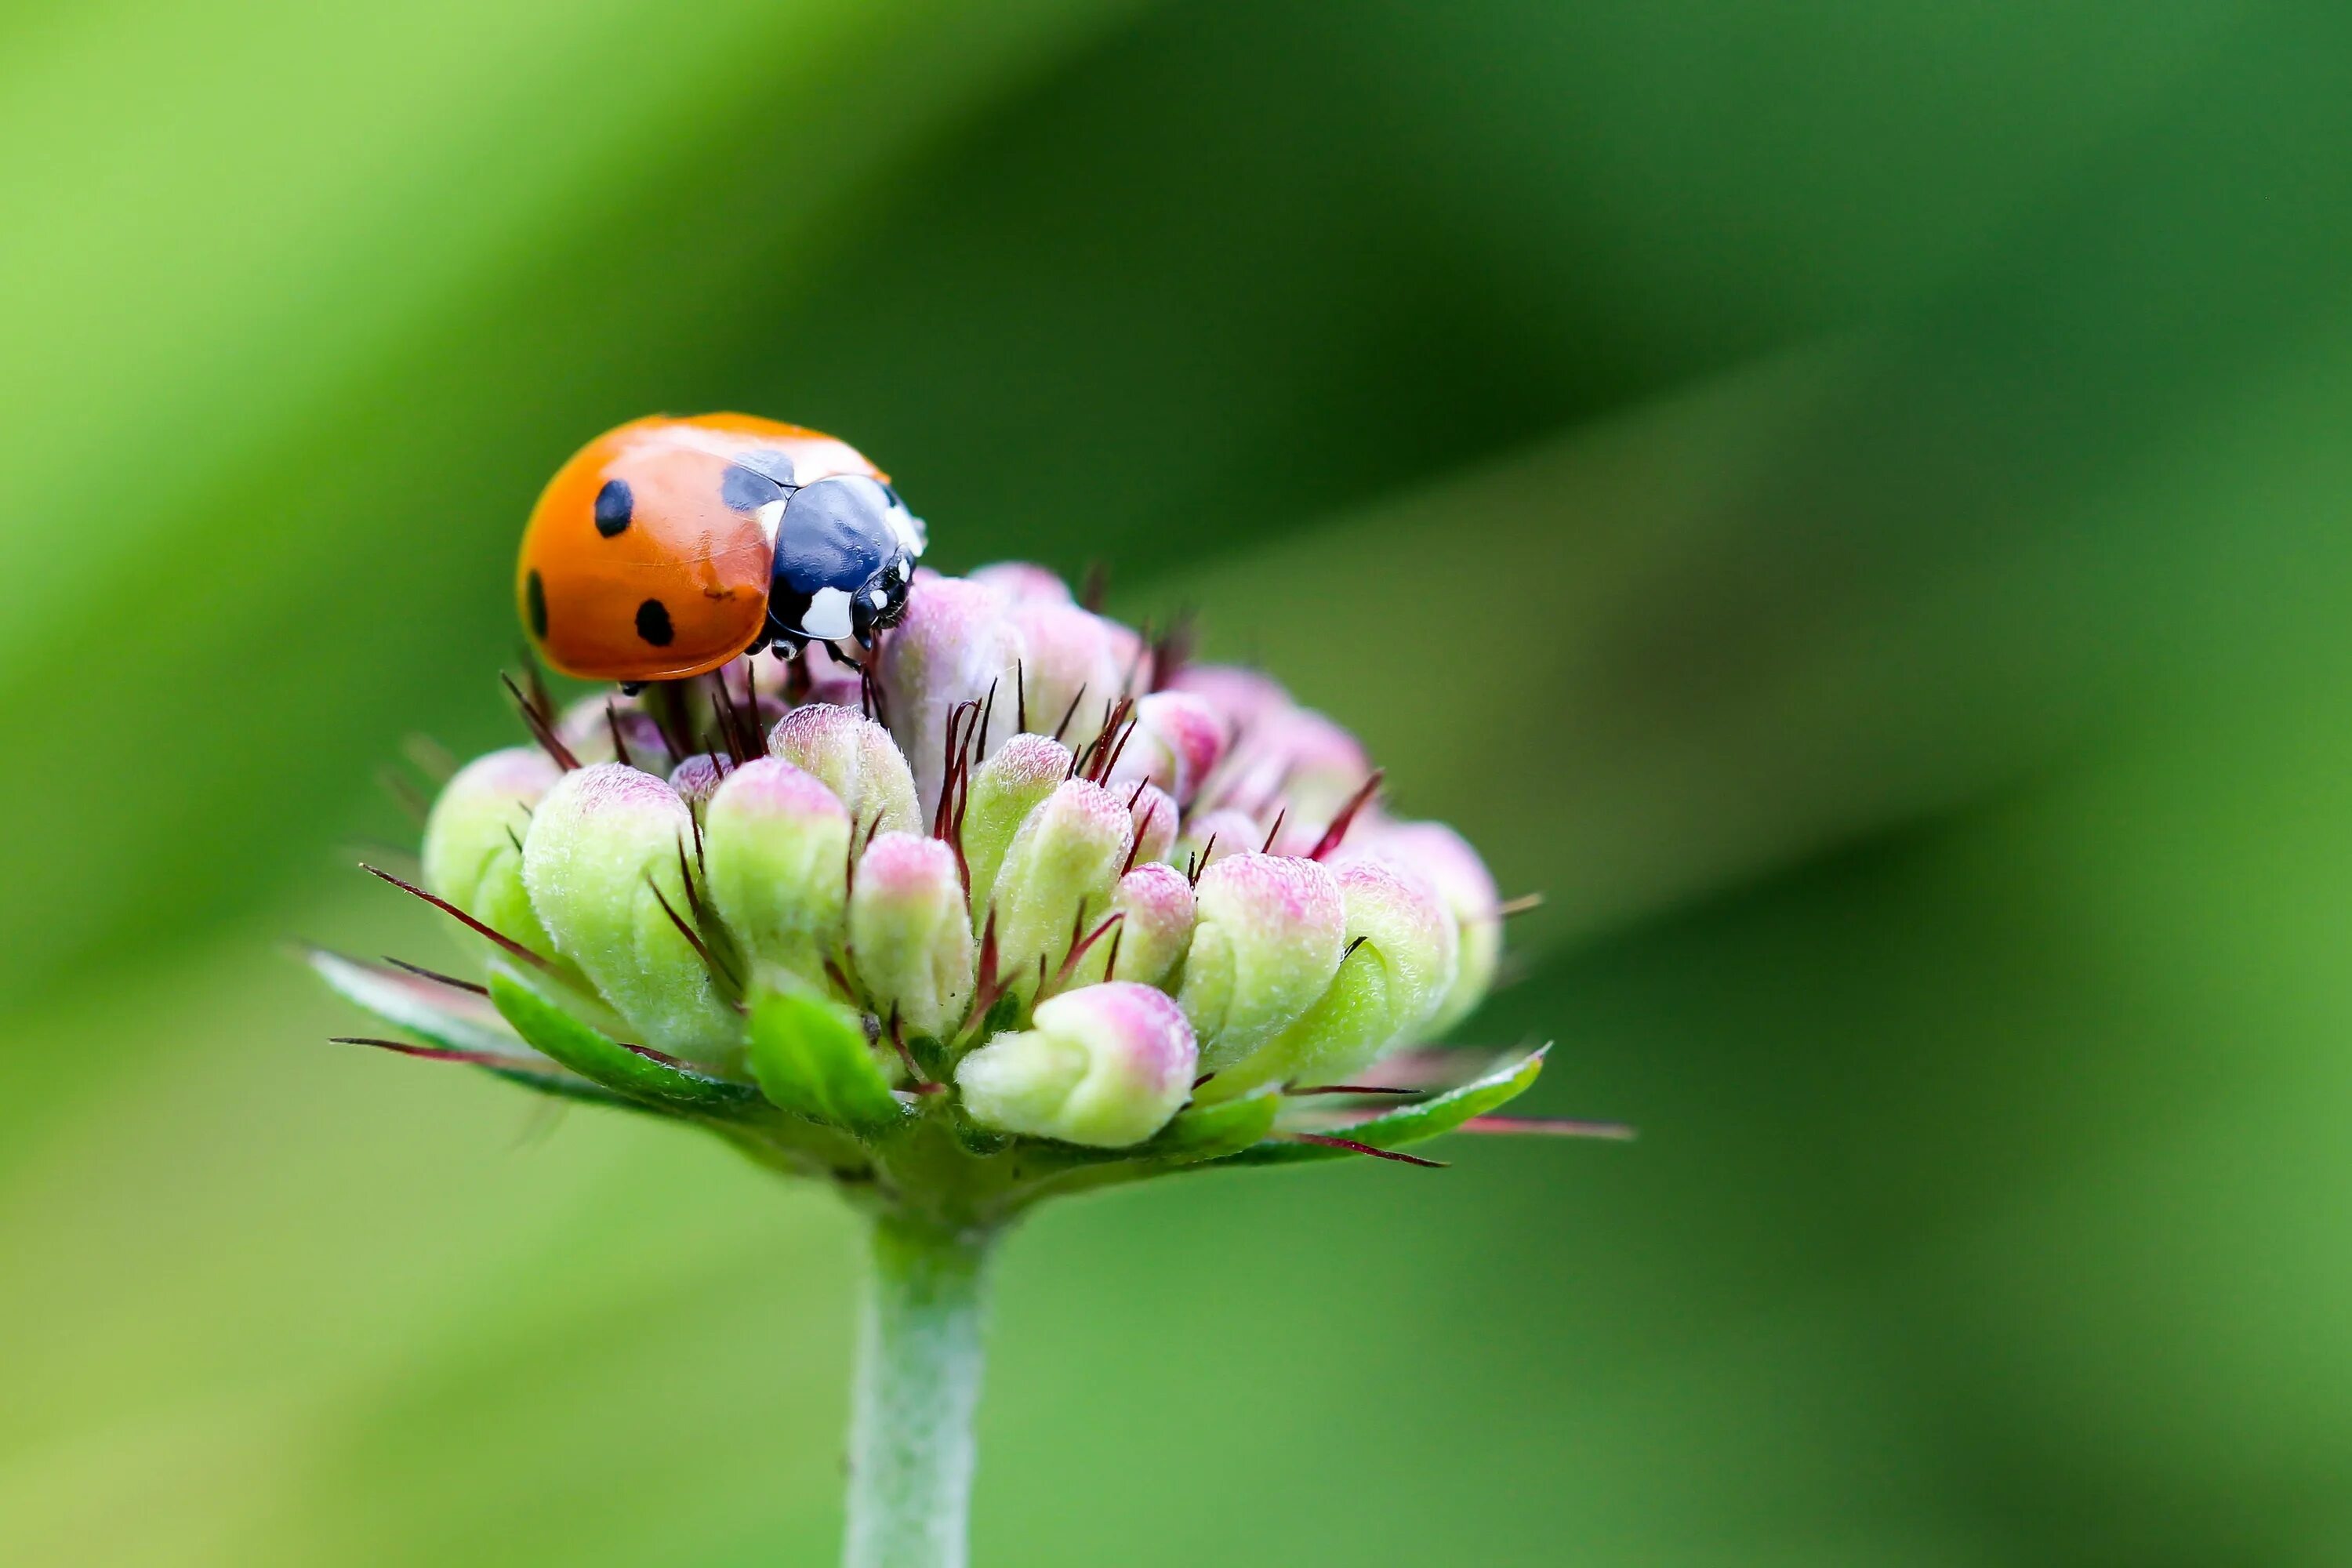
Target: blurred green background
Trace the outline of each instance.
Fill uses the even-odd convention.
[[[1404,809],[1457,820],[1541,912],[1514,925],[1521,974],[1464,1037],[1559,1040],[1538,1109],[1639,1122],[1633,1147],[1455,1142],[1447,1173],[1376,1166],[1192,1181],[1049,1212],[1007,1249],[975,1528],[982,1563],[2324,1564],[2352,1549],[2352,19],[2341,4],[1372,3],[448,0],[361,8],[250,0],[26,0],[0,27],[0,1563],[32,1564],[823,1564],[833,1556],[856,1237],[824,1194],[780,1188],[703,1141],[583,1111],[555,1122],[502,1086],[320,1045],[356,1021],[286,957],[288,935],[434,959],[445,935],[350,869],[355,846],[414,838],[374,780],[413,731],[467,752],[511,738],[493,672],[515,659],[510,551],[536,487],[585,436],[648,409],[743,408],[834,429],[876,455],[932,521],[939,563],[1108,561],[1123,614],[1199,606],[1213,651],[1263,659],[1371,741]]]

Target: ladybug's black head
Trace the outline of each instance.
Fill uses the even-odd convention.
[[[906,615],[915,563],[911,553],[900,553],[888,566],[870,578],[852,598],[853,634],[861,646],[870,646],[873,633],[897,625]]]
[[[924,530],[888,485],[865,476],[838,476],[797,489],[785,504],[777,529],[767,634],[784,646],[850,638],[869,646],[875,630],[895,625],[904,613],[915,565],[925,542]]]

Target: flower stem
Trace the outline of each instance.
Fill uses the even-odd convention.
[[[982,1371],[982,1320],[985,1267],[992,1237],[940,1229],[893,1215],[875,1221],[853,1395],[845,1568],[962,1568],[968,1560],[967,1519],[975,1451],[972,1427]]]

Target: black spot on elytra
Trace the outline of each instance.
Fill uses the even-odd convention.
[[[721,498],[726,506],[739,511],[751,512],[783,498],[786,490],[773,477],[740,463],[730,465],[722,477]]]
[[[648,644],[656,647],[668,646],[674,638],[674,629],[667,609],[659,599],[647,599],[639,605],[635,617],[635,627],[639,637]]]
[[[617,536],[630,525],[633,513],[633,495],[627,481],[617,478],[607,480],[599,490],[594,504],[594,521],[600,535],[608,539]]]
[[[527,574],[525,588],[527,612],[530,627],[534,637],[544,643],[548,629],[548,608],[543,581],[541,574],[535,567]]]

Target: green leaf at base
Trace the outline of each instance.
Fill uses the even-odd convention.
[[[1136,1157],[1166,1159],[1187,1163],[1222,1158],[1251,1147],[1269,1133],[1283,1102],[1277,1085],[1267,1085],[1235,1099],[1207,1106],[1193,1106],[1181,1112],[1160,1133],[1143,1144],[1123,1152]]]
[[[863,1132],[877,1131],[900,1123],[908,1114],[877,1068],[858,1015],[845,1005],[814,996],[769,989],[754,996],[751,1011],[748,1056],[753,1073],[768,1100],[781,1109],[814,1120]]]
[[[1045,1196],[1096,1191],[1183,1171],[1218,1168],[1254,1148],[1270,1131],[1282,1103],[1278,1086],[1266,1085],[1229,1101],[1187,1109],[1150,1139],[1136,1145],[1115,1149],[1096,1149],[1025,1140],[1024,1160],[1044,1175],[1030,1190],[1024,1201],[1033,1203]]]
[[[431,1043],[436,1051],[416,1050],[414,1054],[463,1061],[512,1083],[556,1097],[644,1112],[652,1110],[642,1101],[614,1091],[568,1070],[551,1058],[532,1051],[506,1026],[487,1000],[450,991],[411,974],[354,960],[322,949],[306,949],[304,958],[339,994],[390,1024]]]
[[[1542,1068],[1548,1046],[1453,1090],[1365,1121],[1338,1127],[1316,1129],[1377,1149],[1393,1149],[1439,1136],[1506,1104],[1531,1087]],[[1218,1162],[1220,1165],[1265,1165],[1307,1163],[1358,1157],[1347,1148],[1327,1144],[1284,1141],[1278,1138],[1255,1144]]]
[[[444,988],[413,975],[383,968],[319,948],[305,949],[304,959],[336,992],[383,1020],[446,1049],[469,1052],[496,1052],[515,1055],[520,1068],[535,1065],[522,1052],[523,1043],[500,1024],[489,1006],[478,996]]]
[[[494,971],[489,984],[491,998],[500,1014],[530,1045],[582,1076],[632,1099],[664,1108],[734,1118],[755,1111],[761,1105],[758,1090],[623,1045],[567,1015],[506,973]]]

